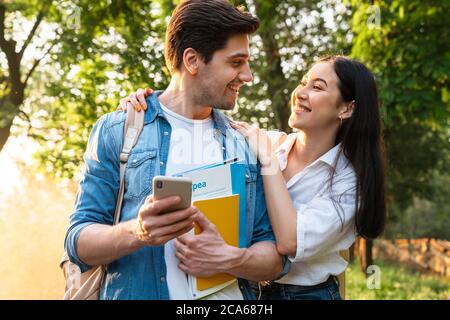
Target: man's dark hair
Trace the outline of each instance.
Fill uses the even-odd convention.
[[[249,13],[244,11],[242,7],[235,7],[226,0],[184,0],[175,8],[166,32],[165,47],[165,54],[166,64],[171,73],[175,70],[179,69],[182,63],[184,51],[188,48],[192,48],[201,54],[204,62],[207,63],[212,59],[214,52],[224,48],[228,39],[233,35],[242,34],[252,34],[259,28],[259,19]]]

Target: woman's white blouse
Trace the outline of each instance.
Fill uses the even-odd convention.
[[[297,214],[297,251],[295,257],[288,257],[292,263],[290,271],[287,275],[275,282],[279,283],[309,286],[318,284],[327,280],[330,275],[337,275],[346,270],[347,262],[339,255],[339,251],[348,249],[355,240],[356,234],[354,221],[355,213],[356,183],[356,175],[351,165],[341,151],[336,166],[336,172],[333,179],[332,189],[330,186],[330,171],[335,165],[336,158],[340,145],[337,145],[307,167],[302,171],[294,175],[287,183],[287,187]],[[288,155],[296,139],[296,133],[287,136],[286,140],[277,148],[276,152],[282,172],[287,167]],[[278,141],[282,132],[268,132],[272,142]]]

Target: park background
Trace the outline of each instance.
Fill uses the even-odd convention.
[[[259,124],[263,128],[288,131],[289,97],[310,65],[322,55],[333,54],[348,55],[367,64],[375,74],[379,89],[388,167],[387,174],[388,225],[382,239],[358,243],[347,273],[347,299],[450,299],[450,174],[449,170],[450,56],[450,0],[395,0],[391,1],[333,0],[316,1],[298,0],[243,0],[231,2],[243,5],[262,20],[260,30],[251,40],[253,84],[241,90],[237,107],[231,115],[235,118]],[[0,299],[60,299],[63,293],[64,279],[58,265],[63,249],[64,236],[75,197],[82,159],[89,133],[97,117],[115,110],[120,98],[140,87],[165,88],[169,78],[163,56],[164,34],[170,13],[178,1],[84,0],[0,0]]]

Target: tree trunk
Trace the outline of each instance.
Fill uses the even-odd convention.
[[[12,92],[15,94],[10,94],[2,98],[0,104],[0,152],[1,152],[8,139],[10,135],[10,130],[12,126],[14,119],[17,115],[20,109],[19,107],[23,102],[24,97],[23,92],[23,86],[14,86],[13,84],[13,88],[18,88]]]
[[[16,50],[17,41],[13,38],[7,39],[5,36],[5,30],[6,6],[0,0],[0,49],[5,54],[8,66],[8,78],[4,80],[8,85],[4,86],[9,88],[10,92],[5,94],[1,99],[0,108],[0,153],[10,135],[10,130],[14,119],[18,114],[25,97],[24,94],[27,81],[32,74],[42,58],[35,61],[32,67],[28,72],[26,79],[22,83],[21,76],[21,63],[24,51],[31,41],[45,14],[49,6],[44,5],[43,9],[37,15],[36,20],[32,28],[20,50]]]
[[[12,121],[1,127],[0,128],[0,152],[1,152],[8,139],[10,135],[10,130],[12,125]]]
[[[24,99],[24,87],[21,83],[17,84],[13,83],[12,86],[13,89],[11,94],[3,98],[0,104],[0,152],[1,152],[8,139],[10,135],[10,130],[12,126],[14,119],[18,114]]]
[[[355,244],[354,242],[349,249],[349,263],[353,263],[355,259],[356,242],[355,240]]]

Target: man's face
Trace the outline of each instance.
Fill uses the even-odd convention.
[[[197,78],[196,90],[195,95],[197,103],[214,107],[226,110],[232,110],[236,103],[240,87],[245,83],[253,80],[252,74],[249,65],[249,42],[247,34],[239,34],[229,38],[224,48],[215,52],[210,62],[206,65],[201,61]]]

